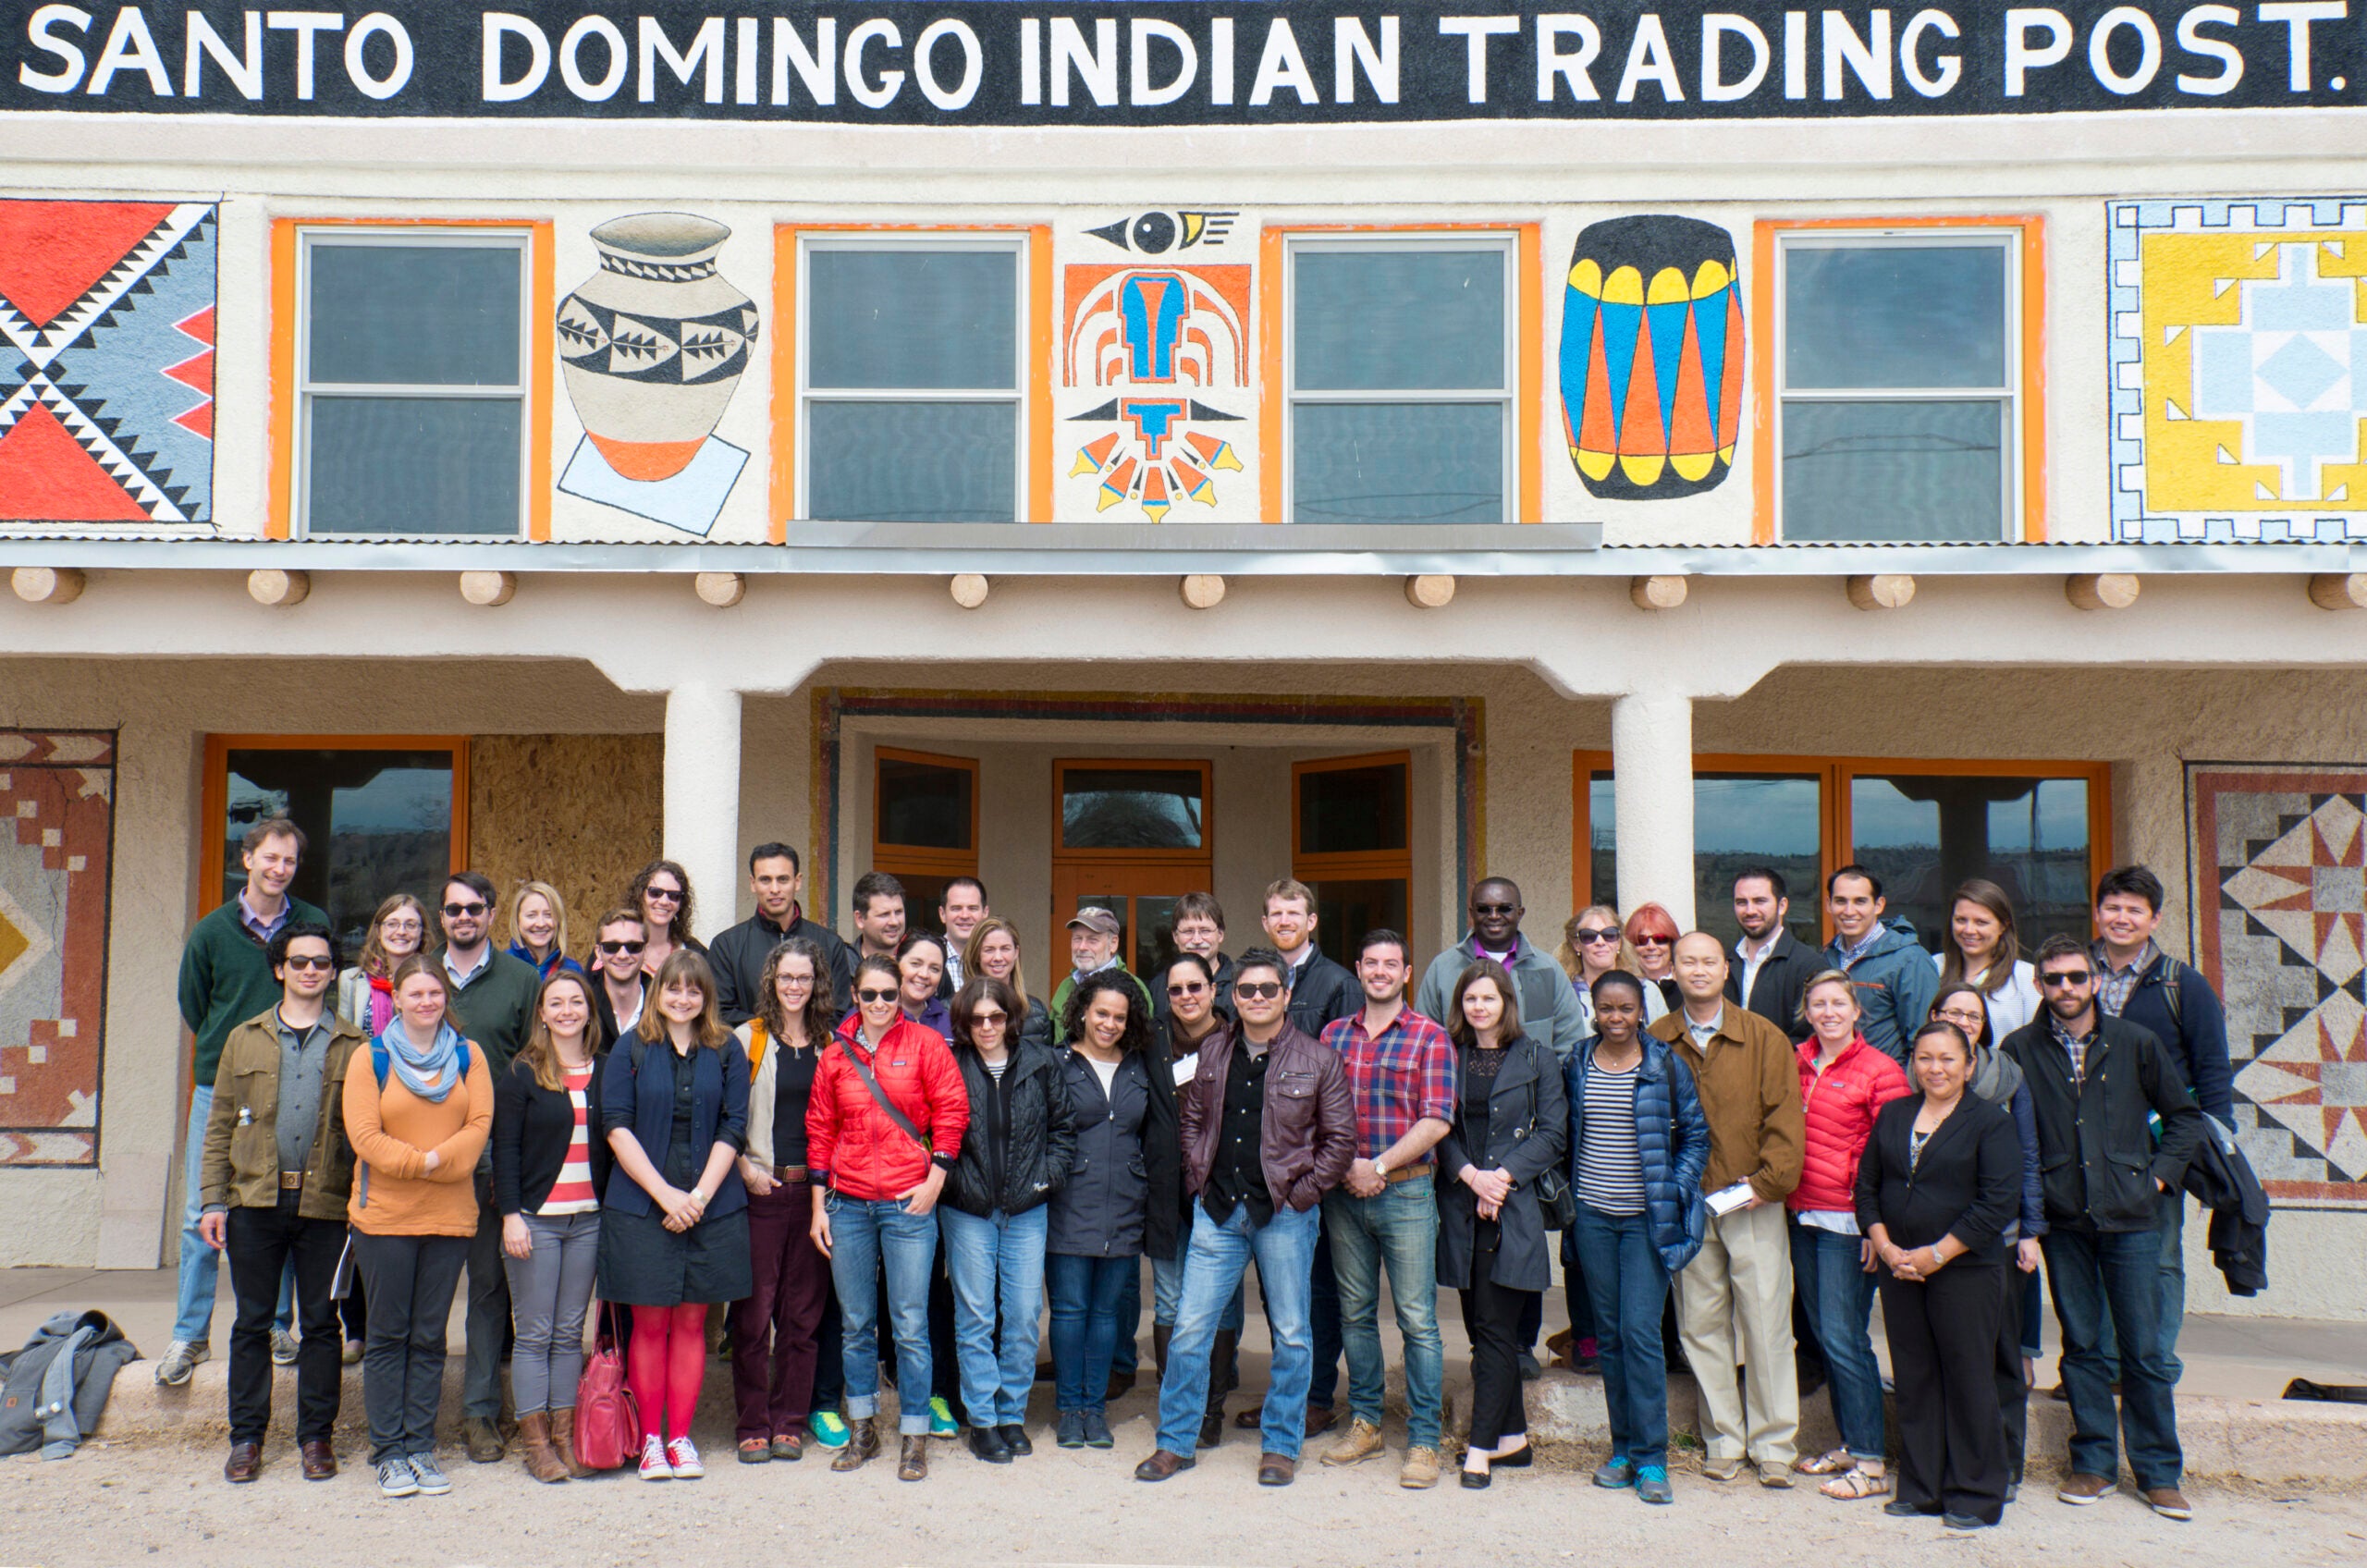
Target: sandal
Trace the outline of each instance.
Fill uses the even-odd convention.
[[[1819,1489],[1823,1496],[1842,1501],[1857,1501],[1887,1495],[1890,1489],[1886,1475],[1869,1472],[1861,1466],[1846,1472],[1824,1483]]]
[[[1836,1449],[1815,1458],[1797,1461],[1794,1467],[1798,1473],[1813,1476],[1838,1476],[1857,1468],[1857,1460],[1845,1449]]]

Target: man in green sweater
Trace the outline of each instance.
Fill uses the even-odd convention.
[[[450,876],[443,890],[439,913],[445,941],[439,959],[449,984],[449,1018],[465,1037],[484,1048],[494,1078],[501,1078],[529,1031],[541,982],[534,966],[493,947],[489,939],[497,900],[492,881],[476,871],[462,871]],[[501,1216],[492,1196],[489,1144],[475,1177],[480,1222],[470,1250],[463,1414],[465,1438],[472,1461],[495,1464],[505,1456],[500,1357],[510,1329],[510,1305],[501,1243]]]
[[[305,834],[290,820],[276,816],[251,827],[241,841],[240,859],[247,880],[241,891],[202,918],[192,930],[182,954],[178,985],[180,1015],[195,1039],[193,1084],[185,1138],[184,1212],[179,1248],[178,1301],[171,1340],[153,1374],[158,1384],[179,1387],[190,1380],[196,1364],[210,1355],[210,1325],[217,1291],[219,1254],[201,1237],[202,1150],[224,1042],[235,1026],[276,1005],[282,990],[267,959],[267,943],[289,921],[327,924],[324,912],[288,894],[306,847]],[[287,1332],[287,1301],[283,1296],[282,1317],[272,1332],[274,1360],[282,1364],[295,1360],[295,1344]]]

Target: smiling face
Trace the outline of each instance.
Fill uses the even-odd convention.
[[[250,890],[265,901],[275,901],[284,897],[299,868],[300,854],[296,839],[282,833],[265,836],[253,850],[242,851],[241,860]]]
[[[1105,989],[1096,994],[1086,1009],[1084,1019],[1084,1033],[1097,1049],[1106,1052],[1116,1052],[1125,1033],[1129,1013],[1129,1003],[1123,993],[1113,989]]]
[[[1742,932],[1755,943],[1762,941],[1780,926],[1788,911],[1788,900],[1777,898],[1772,884],[1762,876],[1739,879],[1735,885],[1733,901],[1735,916]]]
[[[1371,1003],[1383,1006],[1404,995],[1408,976],[1408,967],[1404,949],[1395,944],[1383,943],[1368,947],[1357,959],[1356,974],[1366,998]]]
[[[631,984],[639,977],[645,946],[645,927],[639,920],[620,920],[600,926],[596,937],[592,968],[619,986]]]
[[[415,973],[405,979],[396,991],[395,1005],[415,1037],[430,1037],[443,1020],[447,1003],[446,986],[440,977],[431,973]]]
[[[867,951],[891,952],[905,934],[906,923],[904,901],[901,895],[873,893],[863,910],[857,912],[854,918],[859,937]]]
[[[1287,955],[1294,953],[1309,939],[1316,925],[1316,918],[1304,899],[1277,897],[1267,900],[1263,919],[1263,930],[1278,950]]]
[[[1634,1042],[1641,1026],[1644,1006],[1641,993],[1630,987],[1615,986],[1595,997],[1595,1021],[1598,1031],[1606,1042],[1623,1050]]]
[[[704,1011],[707,1000],[706,991],[691,975],[679,974],[661,987],[659,998],[659,1014],[673,1023],[689,1023],[694,1022]]]
[[[1207,972],[1197,964],[1179,963],[1170,967],[1167,978],[1167,992],[1170,1010],[1173,1016],[1195,1030],[1208,1018],[1213,1007],[1214,992]]]
[[[792,953],[781,959],[774,978],[774,991],[784,1015],[794,1018],[803,1012],[815,992],[816,977],[813,961],[803,953]]]
[[[390,961],[389,967],[420,950],[425,937],[425,925],[418,908],[406,902],[399,906],[380,922],[378,928],[379,946]]]
[[[941,926],[957,944],[964,943],[979,923],[988,915],[987,907],[977,887],[972,883],[957,883],[947,890],[939,910]]]
[[[669,871],[660,870],[652,876],[643,893],[642,903],[647,929],[653,933],[663,934],[670,931],[672,924],[681,908],[685,890],[681,881]]]
[[[1116,954],[1120,937],[1112,935],[1105,935],[1082,926],[1070,928],[1069,936],[1073,968],[1080,973],[1086,973],[1107,966]]]
[[[466,951],[473,949],[483,941],[493,913],[486,898],[468,884],[453,880],[444,887],[441,912],[444,935],[448,946]]]
[[[335,975],[335,960],[327,939],[315,937],[299,937],[288,941],[284,961],[276,973],[288,998],[309,1002],[323,997]]]
[[[1278,1024],[1287,1008],[1288,991],[1284,978],[1269,966],[1260,965],[1237,971],[1233,984],[1233,1004],[1245,1027],[1262,1031]]]
[[[2095,910],[2096,926],[2109,946],[2123,952],[2135,950],[2152,936],[2160,921],[2160,913],[2142,896],[2129,893],[2114,893],[2102,900]]]
[[[1983,905],[1968,899],[1960,899],[1955,902],[1951,916],[1951,935],[1962,955],[1968,974],[1977,977],[1992,961],[2004,932],[2003,923]]]
[[[1918,1084],[1928,1097],[1940,1100],[1953,1100],[1962,1093],[1970,1072],[1969,1054],[1963,1040],[1951,1031],[1934,1031],[1916,1040],[1910,1063]]]
[[[1505,999],[1493,976],[1483,976],[1472,982],[1463,990],[1459,1003],[1466,1023],[1477,1035],[1484,1035],[1500,1028],[1505,1014]]]
[[[1832,1049],[1847,1044],[1856,1033],[1860,1013],[1852,986],[1839,981],[1827,981],[1812,986],[1804,999],[1804,1011],[1817,1037]]]
[[[571,976],[553,980],[543,994],[540,1015],[545,1027],[556,1040],[579,1040],[586,1030],[593,1009],[583,986]]]
[[[1834,879],[1828,900],[1829,910],[1836,934],[1848,943],[1855,943],[1864,938],[1879,920],[1886,902],[1875,894],[1871,883],[1860,876],[1846,876]]]
[[[1172,929],[1172,939],[1179,949],[1212,959],[1221,944],[1224,933],[1221,927],[1207,916],[1196,914],[1178,919]]]
[[[1014,936],[1006,928],[990,931],[981,941],[979,948],[979,967],[987,976],[1009,981],[1018,962],[1018,946]]]
[[[756,861],[751,872],[751,888],[755,897],[759,912],[776,925],[785,925],[798,896],[802,878],[794,864],[785,856],[772,856]]]
[[[528,946],[538,951],[547,951],[555,940],[558,925],[557,913],[543,894],[530,892],[521,896],[516,909],[516,925],[521,937]]]
[[[924,1009],[935,996],[943,974],[943,954],[932,942],[917,942],[898,962],[903,1002],[908,1009],[916,1012]]]
[[[1679,937],[1674,948],[1674,965],[1679,989],[1688,1002],[1699,1003],[1710,1001],[1722,996],[1728,968],[1724,948],[1716,938],[1699,931]]]
[[[1517,888],[1512,883],[1490,879],[1474,887],[1467,908],[1474,935],[1488,951],[1499,953],[1508,950],[1516,937],[1521,917],[1525,913]]]
[[[875,1036],[891,1026],[900,1017],[901,977],[893,984],[887,974],[877,968],[868,968],[858,974],[856,987],[857,1005],[865,1031]]]

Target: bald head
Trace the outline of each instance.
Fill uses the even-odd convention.
[[[1722,996],[1728,972],[1724,947],[1716,937],[1699,930],[1681,936],[1674,946],[1673,961],[1679,988],[1689,1003],[1709,1003]]]

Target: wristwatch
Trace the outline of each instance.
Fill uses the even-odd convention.
[[[1389,1169],[1386,1163],[1386,1156],[1377,1158],[1371,1162],[1375,1174],[1381,1179],[1386,1180]]]
[[[933,1164],[941,1170],[950,1172],[955,1163],[953,1157],[940,1152],[933,1152],[930,1158]]]

